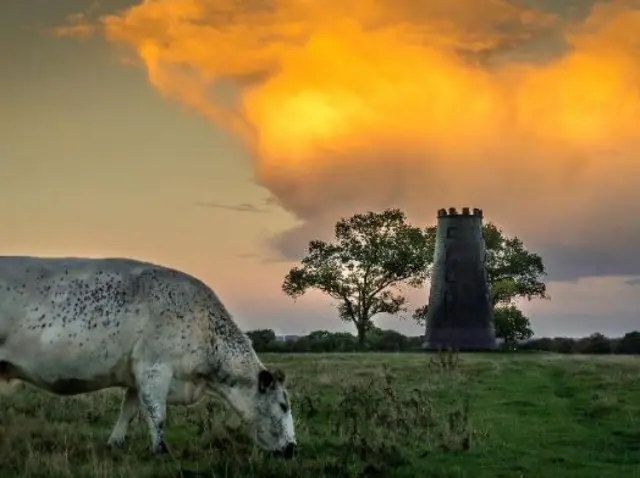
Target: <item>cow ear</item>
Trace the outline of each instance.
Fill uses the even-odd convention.
[[[273,383],[275,379],[272,373],[268,370],[260,370],[258,377],[258,387],[260,393],[264,393]]]
[[[281,384],[284,384],[286,377],[284,371],[280,369],[276,369],[273,373],[275,380]]]

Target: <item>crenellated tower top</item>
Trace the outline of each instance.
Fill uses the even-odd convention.
[[[451,207],[447,209],[449,210],[443,208],[438,210],[438,217],[454,217],[465,216],[483,218],[483,213],[482,209],[476,208],[471,209],[468,207],[463,207],[461,212],[458,212],[455,207]]]

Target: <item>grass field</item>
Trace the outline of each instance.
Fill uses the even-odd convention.
[[[242,432],[234,415],[219,403],[207,402],[190,408],[170,407],[166,434],[172,457],[160,458],[151,456],[146,425],[140,418],[133,422],[124,451],[112,452],[104,445],[119,411],[120,394],[108,392],[73,398],[58,398],[25,386],[0,397],[0,477],[49,477],[286,477],[413,477],[563,477],[640,477],[640,357],[610,356],[597,357],[526,354],[508,355],[345,354],[311,355],[263,355],[265,363],[281,367],[287,372],[301,450],[296,460],[285,462],[261,455]]]

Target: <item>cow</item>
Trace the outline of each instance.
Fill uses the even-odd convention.
[[[163,428],[168,404],[194,405],[207,395],[220,397],[251,426],[255,443],[262,449],[290,459],[297,444],[290,402],[286,389],[284,373],[280,369],[270,370],[259,359],[248,336],[242,332],[216,294],[200,280],[180,270],[140,260],[114,257],[98,258],[68,257],[0,256],[0,379],[7,382],[20,381],[60,396],[84,394],[110,388],[123,388],[123,398],[119,417],[108,440],[110,447],[122,447],[129,423],[141,411],[150,431],[152,450],[156,454],[168,453]]]

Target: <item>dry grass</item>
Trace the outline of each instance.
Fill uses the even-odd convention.
[[[501,355],[347,354],[311,355],[266,355],[265,362],[282,367],[288,374],[301,450],[297,459],[287,463],[264,455],[253,447],[235,416],[219,403],[209,402],[190,408],[170,407],[167,423],[167,439],[173,456],[161,459],[150,455],[146,426],[140,419],[133,422],[124,451],[113,452],[104,445],[118,413],[120,396],[112,391],[71,398],[58,398],[26,386],[0,396],[0,477],[45,477],[315,477],[547,477],[640,477],[640,358],[555,356],[545,354]]]

